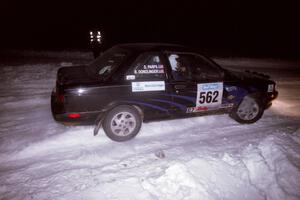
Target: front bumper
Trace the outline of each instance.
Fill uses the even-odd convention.
[[[278,97],[278,91],[275,91],[268,96],[269,101],[272,101]]]
[[[265,108],[269,108],[272,104],[272,101],[276,99],[278,96],[278,91],[274,91],[274,92],[268,94],[265,99],[264,104],[265,104]]]

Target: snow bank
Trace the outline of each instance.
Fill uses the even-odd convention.
[[[273,102],[272,109],[281,115],[283,115],[293,117],[300,117],[300,92],[299,87],[300,89],[300,80],[298,80],[292,79],[294,80],[284,81],[277,81],[279,93],[279,97]],[[293,94],[292,96],[289,94]]]
[[[73,59],[89,60],[93,60],[93,55],[91,51],[80,51],[76,50],[70,51],[45,51],[25,50],[26,51],[16,50],[9,50],[11,51],[7,51],[4,53],[8,56],[20,59],[21,58],[25,58],[31,61],[35,59],[38,59],[45,58],[48,60],[52,59],[59,60],[61,59],[66,60]]]
[[[155,179],[151,178],[147,180],[142,182],[142,186],[153,195],[160,199],[202,199],[209,199],[209,196],[206,191],[201,184],[199,184],[193,175],[189,171],[186,165],[179,163],[175,163],[165,170],[165,174]]]
[[[238,68],[244,68],[249,69],[254,68],[258,70],[268,68],[272,70],[277,69],[282,69],[283,65],[286,68],[300,68],[300,61],[298,60],[288,60],[269,58],[255,58],[239,57],[225,58],[219,57],[215,57],[214,60],[222,66],[228,66]]]
[[[163,174],[157,177],[151,177],[142,182],[143,188],[159,199],[270,199],[274,200],[291,199],[299,199],[300,179],[299,167],[300,161],[299,156],[300,150],[299,143],[292,138],[296,137],[298,141],[300,137],[298,130],[293,136],[283,135],[277,136],[273,135],[266,138],[256,146],[250,145],[244,149],[239,157],[230,155],[226,153],[220,158],[207,157],[197,158],[191,160],[186,163],[176,162],[170,163],[170,166],[165,170]]]
[[[251,183],[268,199],[299,199],[300,197],[299,191],[300,187],[300,174],[299,170],[300,164],[299,154],[300,152],[300,144],[295,140],[299,140],[300,136],[300,132],[299,130],[291,135],[273,135],[266,138],[256,147],[249,146],[243,153],[243,161],[249,172],[249,178]]]

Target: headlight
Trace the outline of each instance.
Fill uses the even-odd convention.
[[[80,95],[85,92],[85,90],[81,88],[80,87],[77,91],[79,95]]]
[[[273,92],[275,88],[274,84],[270,84],[269,83],[267,92]]]

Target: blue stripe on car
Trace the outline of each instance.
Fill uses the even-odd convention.
[[[236,98],[230,99],[231,100],[226,99],[226,102],[237,104],[241,102],[240,101],[248,94],[248,91],[245,89],[241,87],[229,85],[225,84],[227,85],[224,85],[224,87],[236,87],[236,89],[228,92],[228,95],[231,95],[235,97]]]
[[[196,103],[196,98],[189,96],[176,95],[172,94],[164,94],[167,96],[171,96],[176,98],[183,99],[189,101],[193,103]]]
[[[187,107],[181,104],[173,102],[174,101],[170,101],[159,99],[151,99],[149,100],[154,101],[161,102],[173,105],[177,107],[183,111],[186,111]]]
[[[162,107],[155,105],[147,103],[136,101],[123,101],[125,102],[135,104],[141,105],[152,108],[158,110],[166,112],[168,112],[168,110]]]

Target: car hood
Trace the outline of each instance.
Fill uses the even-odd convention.
[[[57,83],[60,85],[64,85],[79,84],[83,83],[92,82],[96,81],[96,77],[92,75],[88,72],[87,67],[84,65],[80,66],[65,67],[59,68],[57,75]]]
[[[244,72],[236,71],[228,71],[227,76],[231,79],[244,82],[248,82],[256,84],[265,83],[273,83],[269,76],[264,74],[252,71],[248,71],[248,70]]]

